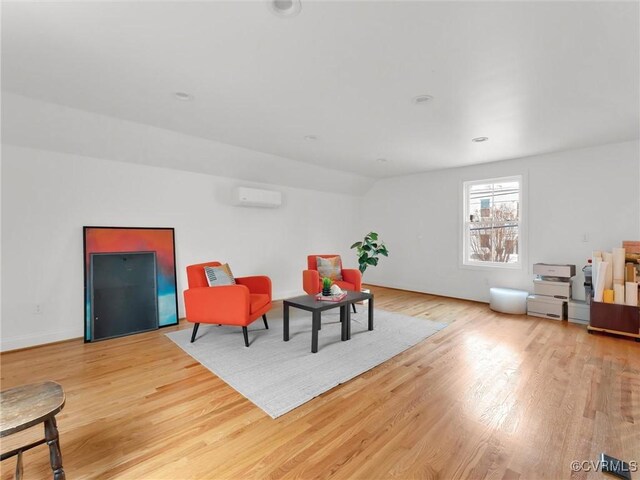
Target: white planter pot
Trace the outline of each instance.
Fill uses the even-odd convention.
[[[361,302],[356,302],[360,305],[368,305],[368,300],[365,300]],[[361,289],[361,292],[366,293],[370,293],[370,289]]]

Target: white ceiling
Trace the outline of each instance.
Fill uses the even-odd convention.
[[[302,12],[296,18],[280,18],[271,13],[264,2],[78,2],[60,3],[2,2],[2,90],[59,104],[168,129],[297,160],[376,178],[532,155],[640,138],[640,13],[639,2],[314,2],[302,0]],[[412,98],[421,94],[433,95],[432,102],[414,106]],[[171,95],[177,91],[192,93],[194,101],[180,102]],[[471,143],[471,137],[490,136],[487,143]],[[316,141],[304,140],[305,135],[318,136]]]

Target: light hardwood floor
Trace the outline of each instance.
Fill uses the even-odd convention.
[[[323,478],[355,478],[362,479],[407,478],[443,479],[464,478],[524,479],[543,478],[602,478],[602,473],[571,472],[570,461],[596,460],[601,451],[626,460],[640,462],[640,345],[632,340],[587,333],[585,328],[564,322],[494,313],[484,304],[374,287],[377,308],[452,323],[449,327],[376,368],[274,420],[195,361],[163,335],[173,328],[189,328],[191,324],[93,344],[71,341],[2,355],[2,388],[50,378],[64,385],[68,402],[58,418],[64,465],[68,479]],[[50,478],[47,447],[42,445],[24,454],[25,479]],[[2,462],[2,480],[12,478],[15,458]],[[11,446],[11,441],[3,439],[3,451]],[[238,348],[244,348],[239,329]]]

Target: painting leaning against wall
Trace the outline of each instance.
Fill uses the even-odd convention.
[[[99,227],[84,226],[84,257],[85,291],[84,299],[85,307],[85,341],[91,341],[91,300],[90,269],[91,255],[99,253],[136,252],[155,252],[157,279],[156,277],[158,310],[158,323],[160,327],[178,324],[178,312],[176,278],[175,245],[174,228]]]

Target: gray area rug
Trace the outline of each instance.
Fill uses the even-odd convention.
[[[196,341],[190,344],[191,328],[165,334],[192,357],[226,382],[273,418],[277,418],[336,386],[349,380],[380,364],[443,329],[447,324],[376,309],[374,313],[374,331],[367,331],[367,307],[358,306],[358,313],[352,314],[351,337],[349,341],[342,342],[339,309],[322,312],[322,328],[319,334],[319,351],[315,354],[311,354],[311,313],[290,307],[290,341],[283,342],[282,308],[278,306],[268,313],[269,330],[265,329],[262,321],[258,320],[248,327],[250,348],[244,346],[241,328],[201,324]]]

